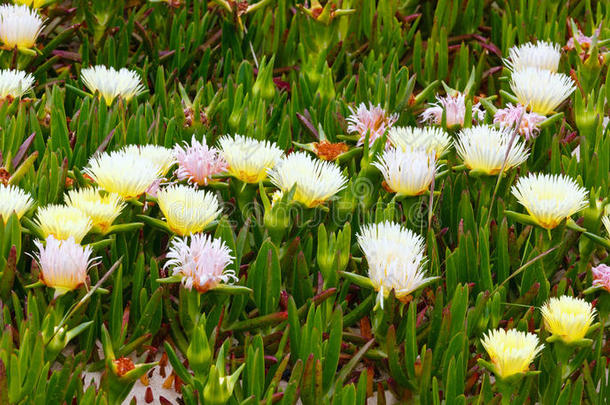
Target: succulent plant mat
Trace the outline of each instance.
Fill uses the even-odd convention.
[[[371,404],[475,405],[480,404],[604,405],[610,403],[610,1],[583,0],[13,0],[0,6],[0,341],[0,404],[360,405]]]

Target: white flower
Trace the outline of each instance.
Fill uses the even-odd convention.
[[[565,219],[578,212],[588,206],[588,201],[587,199],[588,191],[578,185],[575,181],[565,175],[529,174],[528,176],[519,178],[517,184],[512,187],[512,193],[541,227],[548,229],[553,229]]]
[[[507,129],[498,129],[485,125],[465,128],[460,131],[458,140],[455,145],[457,153],[464,162],[465,165],[468,169],[477,171],[489,175],[495,175],[499,173],[502,167],[512,136],[511,131]],[[524,144],[518,139],[513,139],[513,145],[508,155],[504,171],[508,170],[519,165],[527,160],[529,153]]]
[[[164,267],[170,267],[174,275],[181,275],[183,285],[188,289],[194,288],[201,293],[205,292],[221,283],[226,283],[238,280],[233,270],[226,267],[234,261],[230,250],[221,239],[213,239],[210,235],[200,234],[195,234],[188,238],[177,238],[173,239],[169,251],[166,256],[169,260]]]
[[[429,126],[424,128],[414,127],[395,127],[390,129],[388,133],[388,138],[392,145],[403,150],[410,149],[423,149],[427,152],[434,152],[436,158],[440,158],[451,147],[452,141],[449,135],[442,128]]]
[[[347,119],[349,124],[347,129],[349,133],[357,133],[360,137],[357,144],[362,145],[368,132],[369,134],[369,144],[372,145],[376,139],[382,137],[385,132],[399,119],[397,114],[388,115],[388,113],[378,105],[374,106],[370,102],[368,107],[362,102],[356,109],[349,107],[351,114]]]
[[[219,139],[219,144],[222,154],[228,165],[228,172],[233,176],[246,183],[258,183],[266,178],[269,170],[273,168],[283,155],[283,151],[274,144],[268,141],[260,141],[240,135],[236,135],[233,137],[227,135]]]
[[[0,71],[0,99],[10,98],[8,100],[20,98],[33,87],[34,82],[34,78],[31,74],[18,70],[4,69]]]
[[[551,113],[575,90],[575,86],[571,78],[564,74],[556,73],[546,70],[529,67],[524,69],[513,72],[510,85],[512,90],[517,98],[519,103],[529,108],[532,112],[546,116]]]
[[[463,126],[466,112],[466,100],[464,94],[457,92],[456,94],[443,97],[436,95],[437,103],[433,104],[421,113],[421,121],[437,125],[442,123],[443,112],[445,113],[446,127]],[[479,102],[472,105],[472,122],[479,122],[483,121],[485,116],[485,112],[481,107]]]
[[[512,47],[509,51],[509,59],[504,62],[511,70],[516,71],[522,70],[529,67],[543,69],[553,72],[557,72],[560,60],[561,54],[559,45],[548,42],[540,41],[535,44],[528,43]]]
[[[5,47],[11,49],[15,48],[28,49],[34,47],[38,36],[42,29],[44,22],[37,12],[24,5],[9,5],[5,4],[0,6],[0,39]]]
[[[165,176],[169,170],[176,162],[172,149],[157,145],[147,144],[145,145],[128,145],[120,150],[126,152],[124,153],[130,154],[137,158],[147,159],[157,166],[159,167],[161,176]]]
[[[381,171],[387,186],[391,191],[403,196],[415,196],[420,195],[428,190],[436,172],[436,159],[433,151],[427,152],[424,150],[414,150],[409,148],[405,150],[391,148],[384,151],[379,161],[372,164]]]
[[[103,97],[109,107],[114,99],[119,96],[127,101],[143,92],[145,88],[141,81],[140,76],[134,71],[123,68],[117,71],[112,67],[107,67],[100,65],[87,68],[81,70],[81,79],[86,86],[92,93],[99,92],[100,97]]]
[[[323,203],[332,197],[346,186],[347,180],[338,166],[331,162],[318,160],[312,158],[304,152],[295,152],[281,159],[273,169],[269,171],[269,177],[272,183],[276,186],[283,192],[288,193],[295,184],[296,188],[294,195],[294,200],[299,201],[309,208],[317,206]]]
[[[90,246],[82,247],[71,237],[66,240],[58,240],[53,235],[49,235],[46,239],[45,246],[39,241],[34,242],[38,250],[38,253],[35,258],[40,269],[40,279],[47,286],[56,290],[56,296],[63,294],[76,288],[85,283],[89,268],[94,264],[95,258],[91,258],[92,250]]]
[[[124,199],[136,198],[142,194],[161,177],[161,168],[150,160],[136,157],[131,153],[127,153],[124,151],[117,151],[110,153],[104,153],[100,155],[94,155],[89,161],[89,167],[85,168],[84,172],[92,178],[100,188],[110,193],[116,193]]]
[[[203,231],[205,227],[218,217],[221,211],[217,197],[210,192],[200,190],[184,185],[174,185],[161,189],[157,194],[157,198],[159,207],[163,213],[170,229],[178,235],[185,236]]]
[[[392,290],[396,297],[404,302],[411,293],[435,279],[435,277],[425,277],[425,272],[423,268],[425,261],[423,238],[398,224],[390,222],[385,222],[377,224],[370,224],[363,227],[357,237],[358,243],[366,258],[369,267],[368,276],[379,295],[379,299],[383,308],[383,298],[388,296]]]
[[[29,194],[28,194],[18,187],[11,185],[5,185],[0,182],[0,214],[5,224],[13,212],[16,212],[18,218],[20,218],[31,208],[34,203]]]

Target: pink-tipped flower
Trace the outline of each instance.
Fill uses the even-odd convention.
[[[534,112],[527,112],[525,108],[520,104],[514,105],[510,103],[503,109],[498,109],[495,114],[493,122],[503,128],[513,128],[519,121],[522,114],[523,114],[519,127],[519,133],[527,140],[536,137],[540,130],[539,124],[547,118]]]
[[[65,240],[58,240],[53,235],[49,235],[46,239],[45,247],[39,240],[34,242],[39,251],[35,258],[40,269],[40,280],[47,286],[56,290],[55,296],[58,296],[75,289],[85,283],[88,271],[96,259],[91,257],[92,249],[90,246],[83,247],[74,241],[73,236]]]
[[[230,250],[221,239],[213,239],[210,235],[200,234],[195,234],[187,238],[175,238],[172,242],[170,249],[167,255],[168,261],[164,268],[170,267],[173,274],[182,276],[182,284],[188,289],[194,288],[201,293],[205,292],[221,283],[227,283],[232,280],[237,281],[234,270],[226,268],[233,260]]]
[[[597,35],[599,37],[600,32],[599,28],[595,30],[595,34],[591,36],[584,35],[582,31],[578,28],[576,35],[573,35],[568,41],[563,49],[570,50],[574,50],[576,41],[580,46],[583,51],[587,51],[591,47],[594,35]]]
[[[376,139],[380,138],[396,122],[398,118],[397,114],[388,115],[386,111],[378,105],[374,106],[370,102],[368,107],[362,102],[356,109],[350,108],[351,114],[347,119],[349,124],[347,129],[349,133],[357,133],[360,137],[358,141],[358,145],[363,145],[367,133],[369,133],[369,144],[372,145]]]
[[[438,96],[436,97],[437,103],[431,104],[421,115],[421,121],[432,124],[441,125],[443,113],[445,111],[446,127],[463,126],[466,112],[466,100],[464,94],[459,92],[454,95],[448,95],[444,97]],[[473,122],[482,122],[485,116],[485,111],[481,108],[480,103],[477,103],[472,105],[472,118]]]
[[[226,171],[227,167],[227,163],[218,149],[209,146],[205,143],[205,139],[201,142],[197,141],[193,135],[191,145],[185,144],[184,146],[176,145],[174,148],[174,155],[179,165],[176,174],[178,179],[182,180],[186,179],[191,183],[199,185],[207,185],[209,180],[214,175]]]
[[[603,264],[601,264],[596,267],[592,268],[593,279],[593,283],[592,283],[594,287],[601,287],[610,293],[610,266]]]

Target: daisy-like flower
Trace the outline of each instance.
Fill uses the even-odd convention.
[[[5,185],[0,182],[0,216],[5,224],[13,212],[16,213],[19,219],[31,208],[34,203],[29,194],[28,194],[18,187],[11,185]]]
[[[34,78],[31,74],[18,70],[4,69],[0,71],[0,99],[7,99],[11,101],[14,99],[18,99],[31,89],[34,83]]]
[[[161,177],[161,168],[150,160],[142,158],[137,158],[134,154],[123,151],[108,153],[104,153],[100,155],[94,155],[90,160],[87,168],[83,172],[90,176],[97,184],[102,189],[108,192],[117,194],[124,199],[136,198],[142,194]]]
[[[393,146],[402,150],[413,149],[422,149],[428,152],[433,152],[436,158],[440,158],[451,147],[452,141],[448,134],[441,127],[426,127],[422,128],[416,127],[394,127],[389,130],[388,134],[388,138]]]
[[[603,264],[601,264],[596,267],[592,268],[593,280],[593,286],[600,287],[604,289],[610,293],[610,266]]]
[[[421,113],[421,119],[422,122],[438,125],[442,123],[443,112],[445,113],[446,123],[446,127],[463,126],[466,112],[466,105],[465,95],[459,92],[454,95],[448,95],[444,97],[436,96],[437,103],[433,104]],[[472,118],[474,122],[482,122],[486,114],[479,102],[472,105]]]
[[[221,211],[219,207],[219,203],[215,195],[210,192],[195,189],[185,185],[173,185],[160,190],[157,194],[158,205],[164,215],[170,229],[178,235],[185,236],[200,232],[209,224],[218,217]]]
[[[77,208],[61,205],[48,205],[38,209],[37,222],[46,239],[49,235],[53,235],[57,240],[66,240],[72,237],[76,243],[80,243],[85,236],[91,229],[93,225],[91,218],[86,214]]]
[[[47,237],[44,245],[39,241],[34,242],[38,250],[38,254],[34,257],[40,269],[40,280],[47,286],[55,289],[57,296],[73,290],[84,284],[86,281],[88,271],[96,259],[91,257],[92,253],[92,249],[90,246],[82,247],[71,237],[66,240],[60,240],[51,235]]]
[[[502,129],[497,129],[491,126],[483,125],[469,128],[465,128],[461,130],[457,141],[455,145],[457,153],[464,163],[467,168],[488,175],[495,175],[499,173],[502,167],[512,136],[510,130]],[[504,169],[506,171],[521,164],[527,160],[529,153],[524,144],[517,139],[515,139],[508,155]]]
[[[520,103],[525,106],[533,112],[545,116],[553,112],[562,102],[568,98],[575,89],[574,81],[567,75],[530,67],[513,72],[510,85],[512,90]]]
[[[534,334],[518,331],[514,329],[507,330],[499,329],[489,331],[483,338],[481,342],[488,354],[494,367],[496,376],[503,379],[529,370],[529,366],[534,359],[545,345],[539,345],[538,337]]]
[[[509,104],[503,109],[498,109],[495,114],[493,122],[503,128],[513,128],[522,116],[519,126],[519,132],[527,141],[537,136],[540,130],[539,124],[547,118],[534,112],[527,112],[525,107],[519,104],[515,105]]]
[[[356,109],[349,107],[351,114],[347,119],[348,124],[347,133],[357,133],[360,137],[357,144],[361,146],[364,142],[367,132],[369,132],[369,144],[372,145],[376,139],[380,138],[398,119],[398,114],[393,114],[389,115],[385,110],[378,105],[371,104],[367,107],[365,103],[361,103]]]
[[[91,218],[94,226],[98,226],[103,233],[107,231],[126,205],[120,197],[116,194],[109,193],[103,196],[101,196],[98,190],[94,188],[86,188],[82,189],[69,191],[66,201],[67,205],[78,209]]]
[[[368,265],[368,276],[378,294],[378,300],[383,308],[383,299],[393,291],[397,299],[405,302],[410,294],[436,278],[427,277],[423,268],[425,260],[424,249],[424,241],[422,237],[417,235],[408,229],[398,224],[386,221],[378,224],[371,224],[364,226],[357,237],[358,243],[366,258]]]
[[[314,159],[304,152],[295,152],[281,159],[274,168],[269,171],[269,177],[272,183],[283,192],[289,192],[295,184],[296,188],[293,198],[309,208],[323,204],[346,186],[347,181],[346,177],[342,174],[340,168],[333,163]]]
[[[227,171],[233,176],[246,183],[257,183],[264,180],[268,176],[268,171],[274,167],[283,155],[282,150],[273,143],[266,141],[260,141],[240,135],[236,135],[233,137],[226,135],[219,139],[219,144],[221,152],[228,165]]]
[[[531,42],[517,46],[512,47],[509,51],[509,59],[505,61],[506,65],[513,71],[518,71],[530,67],[547,70],[553,72],[557,72],[561,55],[560,49],[559,45],[544,41],[540,41],[535,44]]]
[[[551,334],[556,336],[568,344],[584,338],[590,327],[594,319],[596,311],[589,302],[582,299],[566,296],[562,296],[558,298],[553,297],[548,300],[541,309],[545,327]]]
[[[107,67],[100,65],[87,68],[81,70],[81,78],[86,87],[93,93],[99,92],[100,97],[103,97],[109,107],[115,98],[120,97],[127,101],[143,92],[145,88],[141,81],[139,74],[134,71],[124,68],[117,71],[112,67]]]
[[[512,193],[539,225],[546,229],[552,229],[559,225],[563,220],[580,211],[588,205],[588,191],[580,186],[572,179],[564,175],[530,174],[526,177],[519,178],[517,184],[512,187]]]
[[[0,5],[0,38],[5,48],[12,49],[16,47],[22,49],[28,49],[34,47],[38,36],[42,29],[44,22],[37,11],[31,9],[25,5],[5,5]]]
[[[219,150],[213,147],[208,147],[204,137],[203,142],[197,141],[194,135],[190,145],[186,144],[184,146],[176,145],[173,151],[175,159],[178,161],[178,168],[175,174],[179,180],[186,180],[191,183],[196,184],[201,186],[206,185],[212,176],[224,172],[227,168],[227,162],[221,154]]]
[[[386,186],[391,191],[403,196],[415,196],[420,195],[429,189],[431,183],[434,178],[436,170],[436,159],[433,151],[427,152],[422,149],[414,150],[409,148],[405,150],[393,148],[384,151],[379,161],[372,164],[382,172]]]
[[[125,153],[133,155],[137,158],[146,159],[150,161],[154,164],[159,167],[161,176],[165,176],[169,170],[176,162],[172,149],[169,149],[162,146],[148,144],[146,145],[128,145],[121,149]]]
[[[174,238],[167,254],[168,261],[164,267],[171,269],[173,274],[182,276],[182,284],[188,289],[194,288],[202,294],[220,284],[225,284],[231,281],[238,281],[234,270],[226,268],[234,261],[230,250],[221,239],[214,239],[206,234],[195,234],[188,238]]]

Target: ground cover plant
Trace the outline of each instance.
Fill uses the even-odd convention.
[[[605,404],[609,402],[610,224],[610,3],[602,1],[502,0],[328,0],[166,0],[17,0],[0,6],[0,320],[0,404],[386,404]]]

